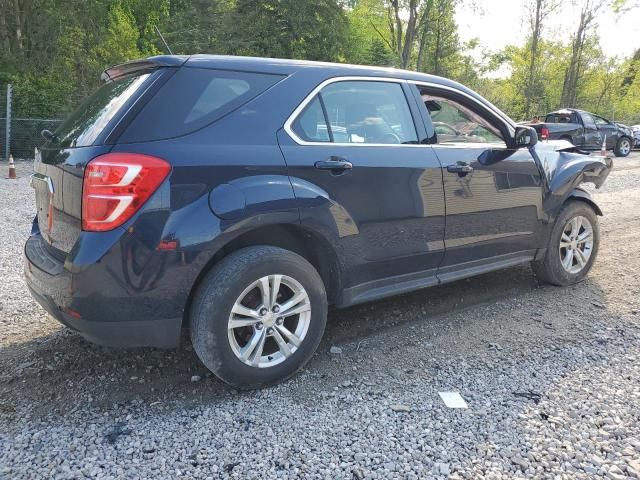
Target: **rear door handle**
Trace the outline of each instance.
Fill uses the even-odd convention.
[[[447,171],[451,173],[453,173],[466,174],[474,171],[473,167],[466,162],[459,161],[454,165],[448,165],[447,167]]]
[[[352,169],[353,167],[352,163],[342,158],[333,156],[325,160],[315,162],[314,166],[318,169],[325,170],[331,170],[335,174],[343,173]]]

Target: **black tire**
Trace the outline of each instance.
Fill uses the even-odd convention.
[[[197,289],[190,310],[190,333],[195,352],[206,367],[224,382],[241,389],[253,389],[275,384],[288,379],[302,368],[315,352],[324,332],[327,314],[327,302],[325,288],[321,278],[312,265],[302,257],[290,251],[270,246],[257,246],[240,249],[224,258],[208,272]],[[301,284],[308,295],[311,307],[310,322],[306,335],[297,350],[280,364],[263,368],[247,365],[235,354],[228,336],[228,320],[235,302],[249,285],[262,277],[275,274],[287,275]]]
[[[632,149],[632,141],[627,137],[621,137],[617,142],[614,149],[614,153],[616,157],[625,157],[629,155]]]
[[[581,201],[569,201],[564,207],[558,216],[551,233],[544,258],[540,260],[532,262],[532,267],[535,274],[542,281],[559,286],[565,286],[582,281],[588,274],[597,256],[599,245],[599,227],[596,213],[590,205]],[[577,273],[569,273],[562,265],[560,251],[560,240],[565,227],[570,220],[578,216],[585,217],[591,224],[593,231],[593,246],[590,257],[584,267]]]

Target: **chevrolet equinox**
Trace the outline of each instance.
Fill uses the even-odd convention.
[[[25,249],[25,278],[34,297],[53,317],[95,343],[114,346],[177,347],[183,327],[188,328],[194,348],[201,361],[222,380],[239,388],[254,388],[282,381],[301,369],[316,350],[324,331],[328,306],[346,307],[531,261],[536,276],[554,285],[568,285],[584,279],[593,264],[600,244],[597,216],[603,214],[581,183],[603,184],[611,168],[611,159],[586,155],[568,142],[538,142],[534,129],[518,125],[485,99],[457,82],[425,74],[392,69],[289,60],[197,55],[153,57],[112,67],[103,73],[104,84],[53,132],[43,131],[45,141],[37,152],[31,183],[35,191],[37,212]]]

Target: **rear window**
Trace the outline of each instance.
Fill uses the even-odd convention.
[[[193,132],[217,120],[246,103],[279,81],[284,77],[277,75],[217,70],[185,67],[177,71],[146,105],[118,141],[125,143],[156,140],[186,135]]]
[[[54,133],[58,138],[57,142],[62,148],[88,146],[93,145],[99,135],[133,95],[138,91],[148,78],[150,74],[144,74],[125,77],[104,84],[92,95],[85,100],[63,123]]]
[[[570,112],[556,112],[546,116],[545,121],[547,123],[578,123],[577,114]]]

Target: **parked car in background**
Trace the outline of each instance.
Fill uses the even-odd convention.
[[[25,280],[35,299],[56,319],[95,342],[115,346],[176,347],[186,326],[200,360],[223,381],[245,389],[279,382],[297,372],[311,358],[323,335],[329,306],[346,307],[531,261],[540,279],[560,286],[582,281],[594,263],[599,247],[598,215],[603,214],[581,183],[603,184],[610,170],[612,160],[573,152],[574,146],[539,143],[534,129],[516,124],[481,96],[454,81],[415,72],[303,61],[198,55],[189,57],[160,56],[113,67],[104,73],[105,83],[47,139],[37,154],[32,181],[38,210],[25,249]],[[458,132],[471,132],[485,142],[466,142],[466,135],[438,133],[434,118],[447,119]]]
[[[441,141],[451,141],[467,143],[487,143],[486,139],[480,136],[471,134],[466,134],[455,129],[454,127],[443,122],[438,122],[434,120],[433,124],[435,132]]]
[[[558,140],[565,140],[584,150],[600,150],[606,137],[606,150],[612,150],[617,157],[626,157],[630,153],[633,143],[633,135],[630,129],[588,112],[576,109],[562,109],[546,115],[544,122],[523,123],[534,128],[541,139]]]
[[[640,125],[633,125],[631,128],[632,130],[634,142],[633,144],[634,148],[640,148]]]

